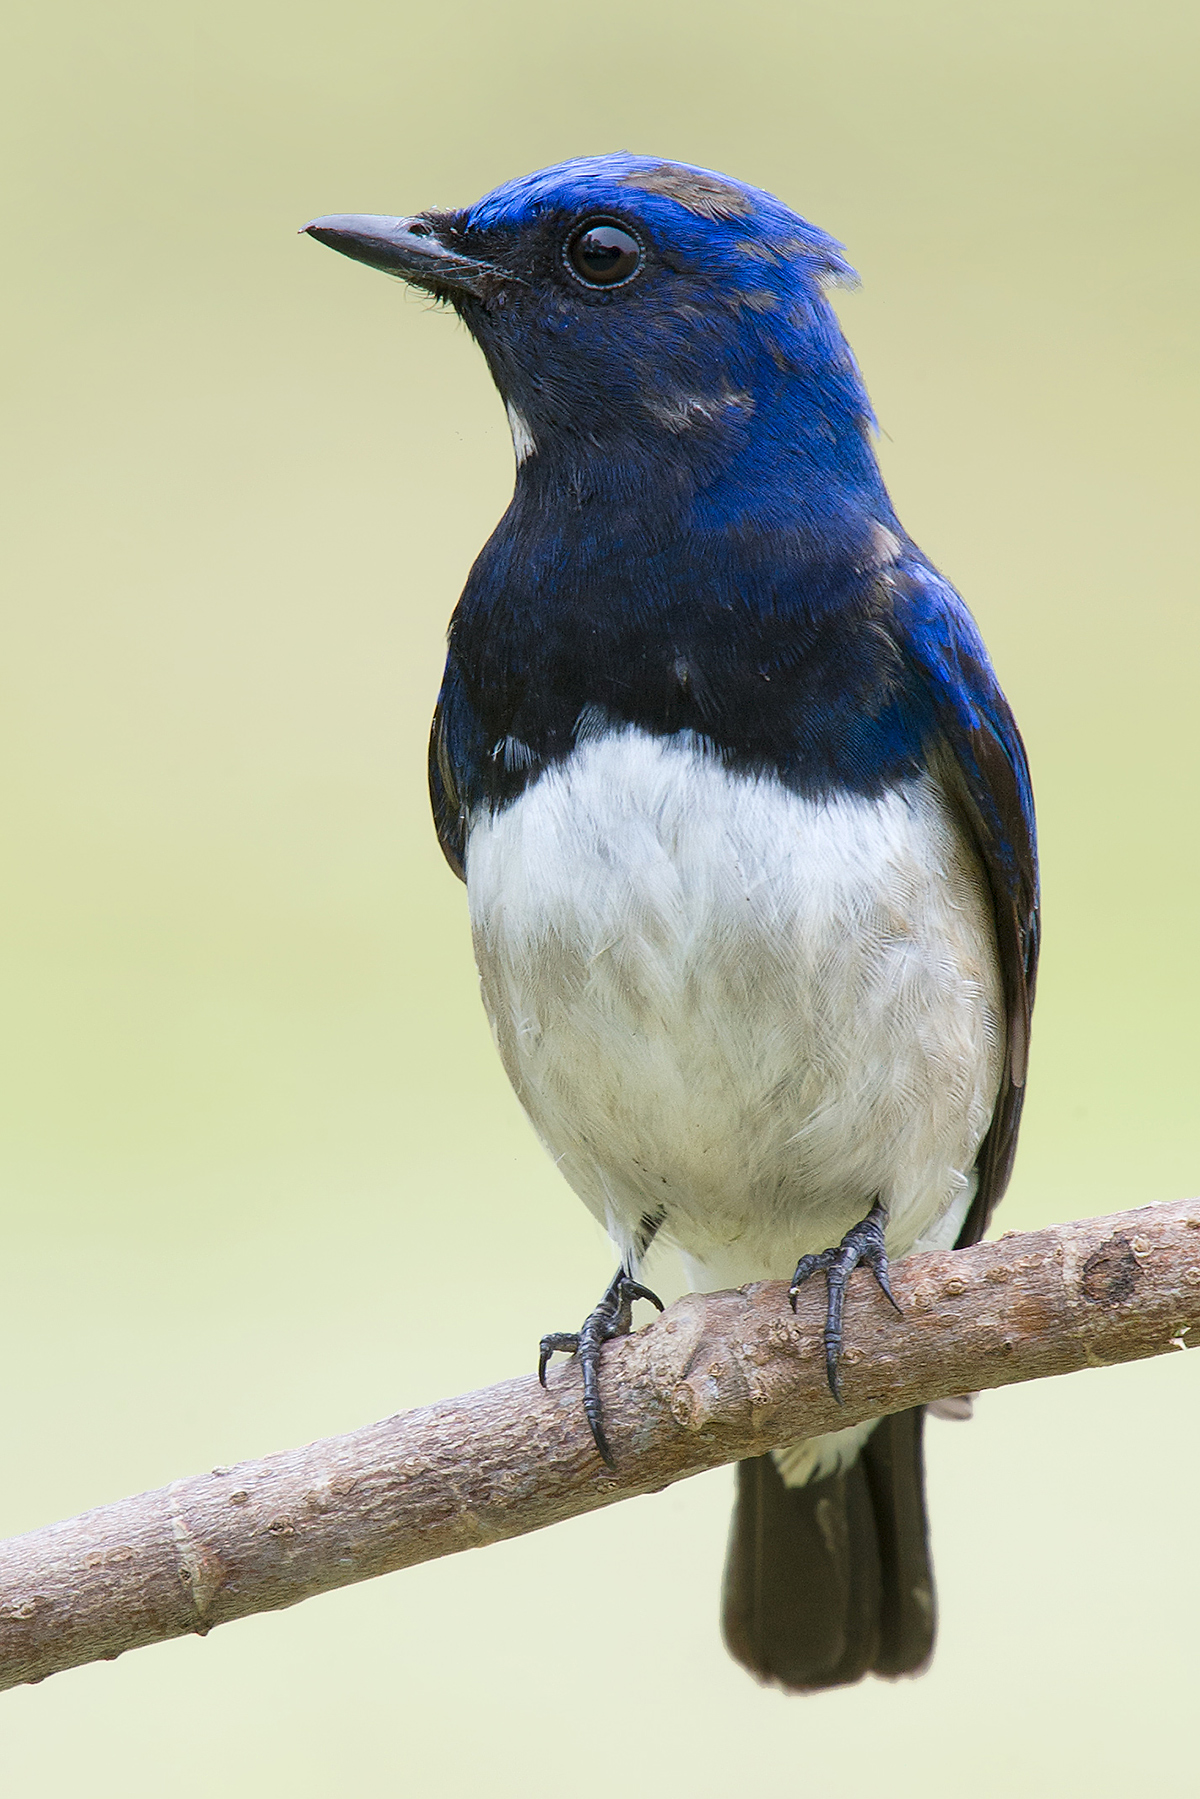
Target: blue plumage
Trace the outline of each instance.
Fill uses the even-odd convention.
[[[827,1268],[830,1288],[829,1373],[837,1392],[841,1289],[854,1262],[867,1261],[887,1290],[887,1253],[980,1236],[1010,1173],[1023,1093],[1037,944],[1037,885],[1032,791],[1019,735],[970,613],[896,519],[873,453],[871,404],[824,290],[852,275],[838,245],[766,193],[701,169],[625,154],[577,160],[506,184],[464,212],[314,221],[312,235],[447,299],[477,338],[508,407],[519,462],[513,501],[475,565],[453,619],[429,762],[435,821],[448,859],[468,880],[485,996],[510,1075],[547,1144],[622,1247],[623,1271],[579,1336],[547,1338],[545,1350],[580,1347],[589,1418],[600,1450],[599,1346],[628,1323],[633,1278],[654,1235],[677,1245],[700,1284]],[[801,1690],[919,1666],[932,1641],[932,1598],[920,1501],[919,1417],[743,1473],[725,1617],[730,1646],[759,1675]],[[837,1481],[849,1553],[812,1522]],[[693,1118],[687,1084],[716,1096]]]

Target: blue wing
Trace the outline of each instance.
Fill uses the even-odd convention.
[[[432,724],[428,764],[430,799],[439,842],[451,870],[463,880],[468,815],[470,810],[472,779],[485,759],[482,726],[468,697],[453,653],[448,658]]]
[[[466,822],[454,764],[443,689],[438,700],[432,723],[428,759],[428,777],[431,805],[439,844],[450,867],[460,879],[465,879],[464,865]]]
[[[909,587],[904,636],[907,657],[931,698],[938,740],[934,748],[944,780],[962,807],[991,888],[1007,1018],[1008,1052],[1003,1081],[991,1124],[977,1160],[978,1189],[958,1242],[960,1247],[980,1240],[1011,1173],[1023,1102],[1039,942],[1039,891],[1033,794],[1025,750],[1011,710],[999,686],[974,620],[954,590],[930,569],[922,569]]]

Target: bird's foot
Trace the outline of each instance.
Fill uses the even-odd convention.
[[[557,1352],[578,1355],[583,1375],[583,1407],[597,1450],[608,1467],[616,1466],[603,1429],[599,1381],[600,1358],[604,1344],[614,1338],[629,1334],[632,1323],[632,1309],[635,1299],[650,1301],[661,1312],[665,1307],[657,1295],[619,1270],[598,1304],[576,1333],[549,1333],[541,1339],[538,1369],[539,1383],[546,1386],[546,1371],[551,1355]]]
[[[866,1217],[847,1232],[838,1247],[803,1256],[797,1266],[788,1293],[794,1312],[799,1288],[816,1272],[824,1271],[827,1284],[827,1308],[824,1338],[827,1380],[832,1396],[841,1404],[838,1369],[842,1345],[844,1300],[849,1278],[855,1267],[862,1263],[870,1268],[880,1288],[899,1314],[901,1309],[890,1288],[888,1259],[885,1248],[884,1236],[888,1213],[882,1203],[876,1202]]]

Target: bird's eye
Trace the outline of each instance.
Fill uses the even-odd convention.
[[[594,219],[579,226],[565,242],[565,259],[571,271],[589,287],[615,287],[629,282],[638,272],[643,260],[642,244],[625,229],[612,222]]]

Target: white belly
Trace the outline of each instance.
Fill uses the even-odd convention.
[[[919,1239],[952,1240],[972,1192],[971,1170],[997,1095],[1004,1047],[1000,982],[989,897],[973,852],[934,783],[926,777],[878,800],[844,797],[813,803],[766,779],[730,774],[689,735],[664,740],[631,730],[585,743],[498,815],[480,815],[470,833],[465,870],[483,997],[506,1069],[539,1134],[571,1184],[627,1255],[647,1215],[683,1253],[692,1285],[701,1290],[790,1275],[800,1254],[833,1245],[880,1197],[889,1209],[888,1252],[903,1256]]]

